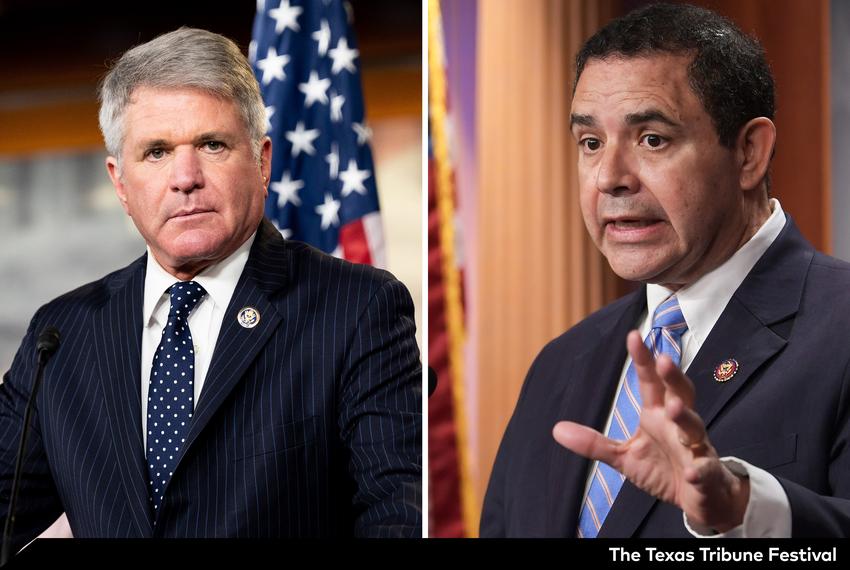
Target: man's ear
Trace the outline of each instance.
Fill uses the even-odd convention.
[[[263,181],[265,195],[268,196],[268,187],[270,182],[272,147],[272,143],[270,138],[267,136],[263,138],[260,155],[260,170]]]
[[[746,191],[759,187],[766,176],[773,153],[776,139],[776,129],[774,124],[769,118],[759,117],[751,120],[742,127],[737,140],[737,147],[740,164],[740,175],[739,182],[742,189]]]
[[[106,166],[108,174],[121,204],[127,215],[130,215],[128,203],[128,198],[125,187],[121,179],[120,167],[117,159],[111,155],[106,158]]]

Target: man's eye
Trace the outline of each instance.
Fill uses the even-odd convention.
[[[585,138],[580,141],[581,146],[583,146],[586,150],[590,151],[594,151],[598,150],[601,146],[601,142],[597,139],[593,138]]]
[[[649,134],[642,137],[645,144],[651,148],[658,148],[664,145],[666,141],[663,137],[653,134]]]
[[[151,158],[155,160],[159,160],[164,157],[165,153],[166,152],[162,149],[152,149],[147,152],[147,157]]]
[[[208,141],[203,144],[207,149],[213,152],[217,152],[224,149],[224,144],[219,141]]]

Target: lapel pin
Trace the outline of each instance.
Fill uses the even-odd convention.
[[[254,307],[244,307],[239,312],[237,318],[240,325],[244,328],[253,328],[260,322],[260,314]]]
[[[735,376],[739,368],[738,362],[734,359],[726,359],[719,363],[714,370],[714,377],[715,381],[722,383],[726,382]]]

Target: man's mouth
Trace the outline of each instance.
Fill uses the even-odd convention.
[[[611,225],[616,229],[621,230],[639,229],[651,226],[660,222],[658,219],[618,219],[606,222]]]
[[[191,209],[181,210],[175,213],[170,218],[175,219],[187,218],[198,215],[212,212],[212,210],[201,208],[193,208]]]
[[[639,218],[622,217],[606,219],[604,225],[604,231],[608,239],[614,242],[629,243],[636,244],[655,240],[662,228],[664,220],[659,218]]]

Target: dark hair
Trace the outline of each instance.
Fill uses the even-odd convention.
[[[774,118],[775,109],[775,89],[773,77],[760,44],[725,18],[707,9],[685,4],[659,4],[645,6],[611,22],[588,39],[576,56],[576,73],[573,91],[588,60],[620,56],[631,57],[650,55],[654,52],[666,52],[676,54],[693,54],[693,60],[688,69],[690,84],[712,120],[722,145],[732,147],[742,126],[752,119],[758,117]]]

